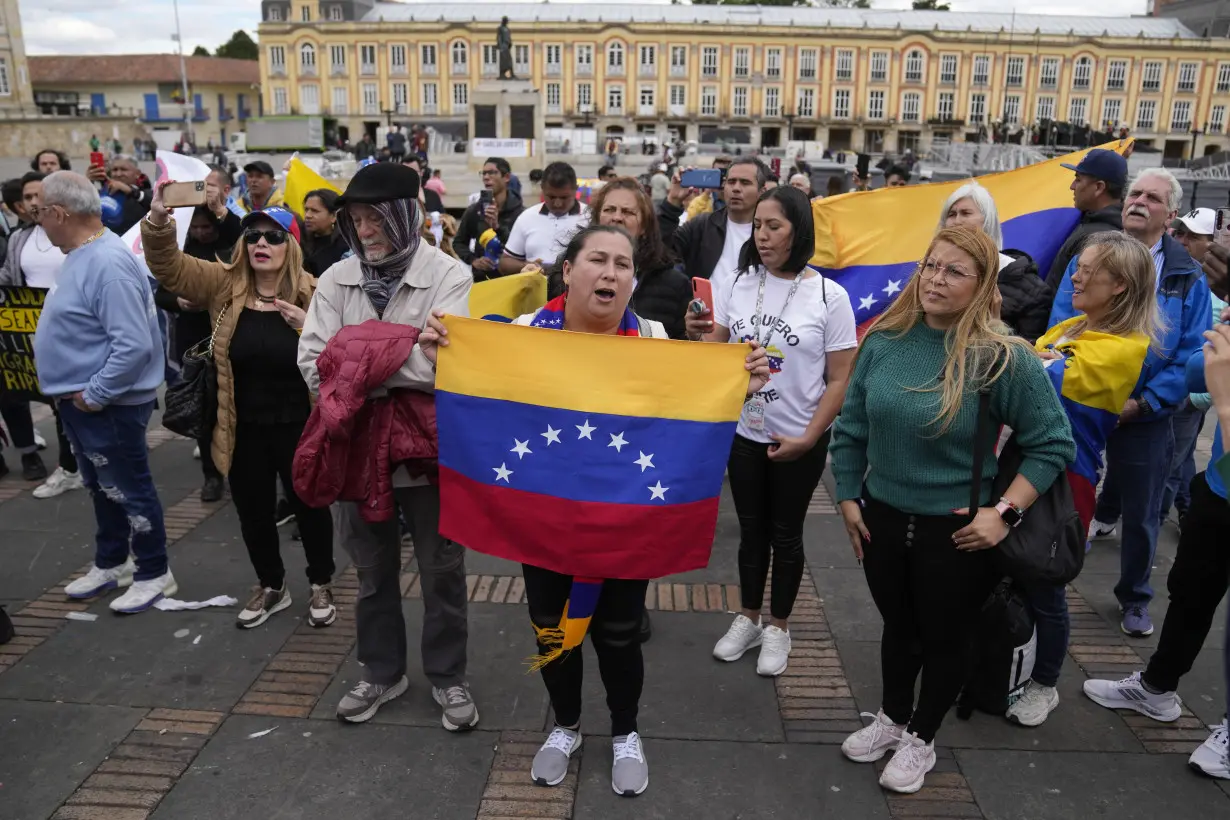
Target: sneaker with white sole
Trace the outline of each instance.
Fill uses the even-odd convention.
[[[339,702],[336,712],[338,719],[346,722],[357,723],[365,722],[373,717],[382,705],[403,694],[408,688],[408,678],[403,675],[396,683],[388,685],[383,685],[362,681],[349,691]]]
[[[47,449],[47,441],[36,429],[33,435],[33,439],[37,449],[41,451]]]
[[[925,743],[914,733],[904,732],[895,752],[879,778],[879,783],[883,788],[900,793],[916,793],[921,789],[926,774],[932,770],[936,764],[936,755],[934,749],[934,742]]]
[[[47,499],[56,497],[70,491],[84,488],[84,484],[79,472],[70,472],[58,466],[46,480],[43,484],[36,488],[32,492],[33,497],[40,499]]]
[[[1123,633],[1131,637],[1146,637],[1154,633],[1154,628],[1147,605],[1130,605],[1122,609],[1121,629]]]
[[[93,565],[86,575],[73,581],[65,587],[65,593],[69,598],[78,599],[88,599],[110,590],[130,586],[133,582],[135,567],[131,555],[126,562],[120,566],[108,569],[103,569]]]
[[[433,698],[442,708],[442,724],[445,729],[453,732],[469,730],[479,723],[479,714],[467,684],[463,683],[445,688],[432,687]]]
[[[874,762],[880,760],[889,750],[898,747],[906,726],[894,724],[881,710],[877,714],[861,713],[861,716],[874,718],[872,723],[853,733],[842,743],[841,750],[844,756],[855,762]]]
[[[1130,677],[1117,681],[1091,679],[1084,682],[1083,691],[1091,700],[1104,707],[1112,709],[1131,709],[1160,722],[1172,722],[1180,718],[1182,702],[1175,691],[1153,694],[1144,687],[1140,672],[1134,672]]]
[[[309,613],[308,624],[318,628],[328,626],[336,620],[337,612],[333,599],[332,584],[317,585],[312,583],[311,588],[312,592],[309,602]]]
[[[762,676],[776,677],[782,674],[787,668],[791,644],[791,640],[789,632],[773,625],[763,628],[761,646],[757,664],[757,673]]]
[[[1223,719],[1221,723],[1210,727],[1213,731],[1209,738],[1193,752],[1188,761],[1189,766],[1194,770],[1210,777],[1221,779],[1230,779],[1230,727],[1228,727],[1227,720]]]
[[[1008,720],[1022,726],[1033,727],[1041,725],[1060,703],[1056,687],[1042,685],[1034,681],[1030,681],[1021,695],[1009,708],[1005,714]]]
[[[1094,519],[1091,524],[1088,536],[1088,540],[1100,540],[1114,538],[1116,534],[1116,530],[1117,526],[1116,522],[1107,523]]]
[[[265,622],[270,616],[287,608],[291,605],[292,601],[284,582],[280,590],[259,586],[253,587],[252,594],[242,611],[237,615],[236,627],[247,629],[259,626]]]
[[[615,736],[612,740],[613,752],[612,787],[616,794],[629,797],[640,795],[645,791],[649,783],[649,771],[644,755],[642,742],[637,731],[627,735]]]
[[[124,614],[136,614],[147,610],[164,597],[175,594],[178,589],[177,584],[169,568],[163,575],[149,580],[134,581],[125,594],[112,601],[109,606],[114,612]]]
[[[754,623],[743,614],[738,614],[728,630],[715,646],[713,652],[714,657],[722,661],[731,662],[739,660],[747,651],[761,645],[763,638],[763,631],[759,623]]]
[[[578,729],[568,729],[557,725],[552,730],[548,737],[533,759],[530,776],[533,782],[540,786],[556,786],[564,780],[568,773],[570,757],[582,746],[582,736]]]

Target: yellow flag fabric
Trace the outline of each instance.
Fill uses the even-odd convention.
[[[472,287],[469,304],[470,316],[478,318],[499,318],[510,320],[534,311],[543,306],[547,300],[547,280],[541,273],[531,272],[512,275],[477,283]]]
[[[296,157],[291,159],[285,175],[284,186],[284,204],[302,219],[304,198],[310,191],[323,188],[342,194],[342,190],[318,174]]]

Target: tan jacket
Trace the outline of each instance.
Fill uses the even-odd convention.
[[[156,226],[144,218],[140,224],[146,262],[151,272],[161,285],[194,303],[207,306],[212,326],[218,327],[214,342],[214,358],[217,370],[218,398],[217,420],[212,435],[212,457],[219,472],[224,475],[229,474],[235,442],[236,420],[233,373],[229,359],[229,345],[239,317],[249,298],[249,282],[234,275],[219,262],[201,260],[185,255],[178,246],[174,219],[163,226]],[[309,312],[316,279],[306,272],[302,272],[294,304]],[[217,325],[218,315],[224,306],[227,310],[221,324]]]

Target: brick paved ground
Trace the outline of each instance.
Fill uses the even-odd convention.
[[[788,673],[775,681],[756,677],[754,655],[727,666],[708,654],[738,603],[737,526],[729,499],[725,499],[710,567],[651,585],[647,598],[656,633],[645,649],[647,676],[640,723],[652,772],[650,789],[635,801],[615,797],[609,787],[610,748],[597,663],[586,648],[585,746],[561,787],[543,790],[528,783],[528,764],[551,719],[543,688],[521,665],[533,648],[518,565],[472,553],[467,556],[470,597],[470,679],[482,713],[481,729],[461,737],[445,733],[413,650],[410,691],[365,726],[343,726],[332,719],[336,699],[358,678],[353,627],[354,573],[337,549],[339,621],[324,631],[305,626],[306,588],[301,550],[291,540],[284,543],[294,606],[255,631],[237,631],[227,609],[113,617],[102,600],[78,605],[63,598],[62,586],[89,562],[93,523],[84,492],[38,502],[21,481],[0,481],[0,599],[15,616],[19,638],[0,648],[0,820],[171,820],[282,817],[446,818],[450,820],[829,817],[842,818],[1131,818],[1230,817],[1230,784],[1203,779],[1186,770],[1185,759],[1226,703],[1220,665],[1225,617],[1221,615],[1182,691],[1188,708],[1180,721],[1168,726],[1098,708],[1079,693],[1086,675],[1125,675],[1146,660],[1158,638],[1132,642],[1118,633],[1112,587],[1119,567],[1116,544],[1098,544],[1068,595],[1073,617],[1072,649],[1060,686],[1061,706],[1045,726],[1029,731],[986,716],[945,723],[936,769],[919,795],[886,797],[875,782],[877,768],[845,762],[836,746],[878,702],[879,620],[825,489],[816,495],[806,527],[808,569],[793,622],[794,652]],[[200,477],[189,442],[153,431],[151,459],[172,532],[171,560],[184,600],[244,594],[253,579],[230,504],[202,505],[196,494]],[[421,625],[421,597],[412,545],[405,545],[402,583],[412,648]],[[1154,582],[1161,590],[1174,553],[1175,530],[1165,527]],[[68,620],[77,611],[99,616],[95,621]],[[1167,605],[1163,598],[1153,608],[1159,626]]]

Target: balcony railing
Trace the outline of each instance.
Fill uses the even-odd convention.
[[[558,63],[549,63],[545,65],[545,74],[549,77],[557,77],[562,76],[562,65]]]
[[[669,74],[673,77],[682,77],[687,75],[687,65],[677,65],[671,64]]]
[[[687,112],[686,105],[677,105],[673,104],[668,106],[668,112],[671,117],[681,117],[686,116]]]
[[[469,72],[468,63],[460,63],[454,62],[451,66],[451,74],[454,76],[468,76]]]
[[[1136,125],[1136,131],[1138,132],[1153,133],[1155,126],[1152,121],[1138,121]]]
[[[836,71],[834,77],[835,81],[842,82],[851,82],[853,79],[853,71]]]
[[[1090,90],[1091,84],[1090,80],[1087,78],[1074,78],[1072,85],[1072,90],[1082,91],[1086,91]]]
[[[252,110],[241,106],[238,110],[238,120],[243,121],[252,118]]]
[[[644,117],[651,117],[658,116],[658,111],[654,105],[650,104],[651,105],[639,105],[637,109],[637,116]]]
[[[1106,84],[1106,91],[1121,92],[1125,90],[1126,84],[1124,79],[1109,79]]]
[[[270,72],[273,77],[282,77],[286,76],[286,69],[285,64],[275,64],[270,65]]]
[[[593,68],[592,63],[587,63],[583,64],[579,63],[576,66],[576,75],[579,77],[593,77]]]
[[[1189,82],[1181,82],[1177,84],[1177,91],[1180,93],[1193,93],[1195,90],[1195,81]]]
[[[620,77],[625,76],[625,66],[621,64],[619,65],[612,65],[608,63],[606,74],[610,77]]]
[[[347,68],[345,64],[331,66],[330,75],[332,77],[342,77],[347,75]]]
[[[492,64],[484,63],[481,68],[481,76],[486,78],[497,77],[499,73],[498,64]]]
[[[424,64],[420,66],[420,74],[423,76],[431,76],[433,77],[438,76],[438,64],[434,63],[429,64]]]
[[[360,67],[360,76],[375,76],[377,73],[377,66],[373,63],[363,63]]]
[[[1147,80],[1142,82],[1141,89],[1142,93],[1156,93],[1161,91],[1161,84],[1160,80],[1154,81]]]
[[[643,78],[652,78],[657,76],[657,69],[655,64],[640,64],[638,67],[638,75]]]
[[[562,111],[562,106],[558,103],[547,103],[545,107],[545,114],[561,115]]]
[[[1057,89],[1058,85],[1057,77],[1044,77],[1039,80],[1039,88],[1052,90]]]
[[[869,75],[869,81],[879,83],[887,82],[887,71],[883,72],[871,72]],[[942,84],[944,81],[942,78],[941,80]]]
[[[438,104],[431,103],[429,104],[425,104],[421,106],[421,110],[424,115],[437,115],[439,112],[439,108]]]
[[[1172,121],[1171,130],[1171,134],[1187,134],[1191,132],[1191,121]]]
[[[218,120],[224,122],[234,119],[234,111],[230,108],[223,108],[219,110],[219,115]]]
[[[317,67],[313,64],[301,64],[299,70],[299,75],[307,77],[315,77],[317,74]]]
[[[1023,78],[1019,76],[1009,76],[1006,80],[1006,86],[1013,88],[1020,88],[1023,84]]]
[[[390,67],[390,75],[395,76],[408,76],[408,67],[404,64],[392,64]]]

